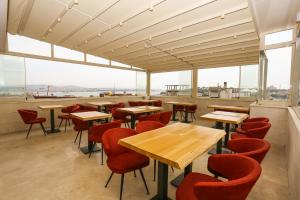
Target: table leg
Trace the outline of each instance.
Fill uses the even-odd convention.
[[[131,129],[134,129],[135,127],[136,115],[132,114],[131,117]]]
[[[216,149],[213,149],[208,152],[210,154],[221,154],[219,153],[225,154],[229,154],[230,152],[229,150],[223,149],[222,148],[223,145],[222,138],[217,142],[216,147]],[[216,122],[216,128],[219,129],[223,130],[223,123],[221,122]]]
[[[168,165],[165,164],[158,161],[158,172],[157,189],[157,195],[150,199],[152,200],[170,200],[170,198],[168,198]]]
[[[184,111],[185,113],[184,121],[182,122],[186,123],[190,123],[190,121],[188,121],[188,112]]]
[[[100,151],[101,149],[99,147],[98,148],[96,144],[94,147],[94,149],[92,149],[93,144],[91,143],[93,142],[88,141],[88,146],[82,147],[80,148],[81,152],[84,152],[82,153],[87,154],[91,152],[89,151],[97,152],[95,151]],[[89,128],[93,126],[93,121],[91,120],[92,121],[88,121],[88,126]]]
[[[45,131],[48,133],[48,134],[60,132],[60,130],[55,128],[55,122],[54,113],[54,109],[50,109],[50,130]]]
[[[184,172],[185,173],[182,173],[176,177],[176,178],[171,181],[171,184],[175,187],[179,187],[179,186],[183,180],[185,176],[186,177],[191,171],[192,173],[192,163],[190,164],[189,165],[185,167]]]
[[[172,110],[173,108],[172,117],[172,121],[177,121],[176,116],[175,110],[176,106],[176,105],[173,104],[172,108],[173,106]]]
[[[230,131],[229,133],[230,129],[230,125],[231,124],[227,123],[225,125],[225,131],[226,133],[224,143],[224,145],[226,148],[229,138]]]

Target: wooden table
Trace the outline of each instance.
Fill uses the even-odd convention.
[[[40,109],[45,110],[50,110],[50,129],[46,131],[48,134],[60,132],[61,131],[57,128],[55,128],[55,122],[54,113],[54,109],[60,109],[66,107],[62,105],[42,105],[37,107]]]
[[[158,162],[158,170],[157,195],[153,199],[165,200],[168,199],[168,165],[180,169],[184,169],[184,175],[181,175],[172,181],[176,185],[189,173],[192,171],[192,161],[204,153],[210,148],[217,143],[218,148],[221,148],[222,144],[222,138],[225,134],[224,130],[215,129],[206,127],[182,123],[175,123],[165,127],[146,132],[133,136],[119,140],[119,144],[130,149],[159,161]]]
[[[192,106],[196,105],[196,103],[184,102],[180,102],[173,101],[169,102],[165,102],[168,104],[172,104],[173,106],[173,107],[172,121],[177,121],[176,116],[176,115],[175,111],[176,105],[187,106]],[[185,110],[185,117],[183,122],[188,123],[189,123],[188,118],[188,114]]]
[[[137,106],[139,107],[134,107],[118,108],[117,110],[128,113],[131,117],[131,128],[134,129],[135,127],[136,115],[139,114],[155,112],[163,110],[163,108],[162,107],[148,106]]]
[[[88,126],[91,127],[93,126],[93,121],[101,119],[108,119],[112,117],[112,115],[110,114],[100,112],[96,111],[88,111],[90,112],[85,112],[71,113],[71,116],[78,119],[82,121],[86,121],[88,122]],[[87,146],[80,148],[83,153],[86,154],[91,152],[89,151],[99,151],[100,149],[95,145],[94,149],[91,149],[93,145],[91,144],[93,143],[88,141],[88,146]]]
[[[233,106],[229,106],[215,105],[209,105],[208,108],[211,108],[215,110],[213,111],[222,111],[235,112],[249,114],[250,110],[250,108],[248,107]]]
[[[109,102],[103,102],[105,101],[101,102],[102,101],[98,102],[88,102],[88,104],[92,105],[97,106],[99,112],[101,112],[102,105],[104,108],[104,112],[107,113],[108,113],[108,111],[107,106],[116,104],[117,103]]]
[[[216,111],[200,116],[200,119],[202,119],[210,121],[215,121],[216,123],[216,128],[219,129],[223,129],[223,123],[225,123],[225,130],[226,134],[224,142],[225,146],[227,146],[227,144],[229,137],[229,132],[230,124],[239,124],[249,117],[249,114],[231,112],[219,111]]]

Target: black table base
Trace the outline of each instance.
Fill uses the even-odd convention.
[[[51,134],[60,132],[60,129],[55,129],[57,128],[53,129],[54,130],[50,129],[46,130],[47,135],[48,134]]]
[[[85,154],[89,154],[90,152],[90,151],[88,146],[84,146],[86,147],[82,147],[80,148],[81,152],[83,152]],[[96,152],[101,151],[101,148],[100,148],[95,145],[93,150],[92,151],[92,152]]]
[[[187,176],[191,171],[192,173],[192,163],[190,164],[189,165],[185,167],[184,172],[185,173],[182,173],[176,177],[176,178],[171,181],[171,184],[175,187],[179,187],[179,186],[183,180],[185,176]]]

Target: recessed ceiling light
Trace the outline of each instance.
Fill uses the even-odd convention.
[[[127,44],[126,47],[127,49],[129,46],[129,44]]]
[[[149,7],[149,11],[153,12],[154,10],[154,6],[152,5]]]
[[[120,22],[119,25],[120,27],[123,26],[123,22]]]
[[[78,0],[74,0],[74,4],[77,5],[79,4]]]
[[[200,43],[196,44],[199,46],[202,44]]]
[[[98,33],[97,36],[100,37],[103,35],[100,33]]]
[[[83,41],[85,42],[86,45],[88,42],[88,40]]]
[[[60,23],[61,22],[61,18],[57,18],[57,22]]]
[[[48,31],[51,33],[53,31],[50,27]]]
[[[151,41],[152,40],[152,36],[149,36],[149,40]]]
[[[179,30],[177,31],[182,32],[182,28],[181,27],[177,29]]]
[[[233,38],[236,39],[237,37],[237,35],[233,35]]]
[[[222,19],[226,18],[225,17],[225,14],[223,14],[219,17]]]

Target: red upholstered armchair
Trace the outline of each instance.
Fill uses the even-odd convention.
[[[93,106],[88,106],[80,104],[76,104],[79,105],[79,109],[75,112],[84,112],[93,111],[97,111],[97,108],[91,107]]]
[[[230,140],[227,145],[230,150],[240,155],[243,155],[248,156],[256,160],[260,163],[261,163],[270,148],[270,142],[269,144],[266,140],[254,138],[240,138],[242,139],[238,139]]]
[[[121,120],[123,124],[124,123],[125,123],[125,127],[130,127],[129,125],[130,119],[127,118],[128,114],[124,112],[123,112],[116,110],[119,108],[113,108],[111,111],[113,119],[116,120]]]
[[[140,122],[145,121],[159,121],[160,119],[160,113],[156,113],[156,114],[147,115],[143,115],[138,118],[139,123]]]
[[[180,115],[180,119],[184,118],[183,117],[183,114],[185,110],[185,107],[182,105],[174,105],[174,108],[175,115],[176,117],[178,111]]]
[[[80,108],[80,106],[78,105],[73,105],[71,106],[67,106],[69,107],[62,108],[61,112],[66,114],[59,115],[58,118],[61,119],[59,126],[59,128],[60,128],[64,120],[65,120],[65,133],[66,131],[67,123],[68,123],[70,127],[70,121],[72,118],[70,114],[71,113],[77,112]]]
[[[172,115],[172,111],[165,111],[167,112],[162,112],[160,113],[160,117],[159,121],[164,124],[167,125],[170,121]]]
[[[193,105],[189,106],[185,106],[185,112],[192,114],[191,115],[191,119],[193,122],[193,119],[196,120],[195,114],[197,109],[197,105]]]
[[[160,107],[162,106],[162,101],[160,100],[156,100],[158,101],[153,102],[153,106]]]
[[[104,133],[106,131],[113,128],[120,128],[121,126],[122,121],[120,120],[117,121],[115,121],[108,123],[97,125],[92,126],[94,127],[89,128],[88,135],[88,141],[93,143],[92,148],[93,150],[96,143],[102,143],[102,136]],[[103,166],[103,147],[101,150],[101,162]],[[89,157],[90,157],[93,151],[91,151],[89,155]]]
[[[121,174],[120,200],[122,198],[122,194],[124,178],[125,173],[131,172],[137,170],[139,170],[145,186],[146,188],[147,194],[149,194],[148,188],[143,174],[142,168],[143,168],[149,165],[149,158],[134,151],[132,151],[118,144],[118,142],[120,139],[135,135],[137,132],[131,129],[125,128],[114,128],[105,132],[102,137],[102,142],[105,152],[107,155],[107,165],[112,172],[105,186],[107,187],[114,173]]]
[[[139,102],[131,101],[128,102],[128,103],[130,107],[132,107],[139,106]]]
[[[76,137],[74,141],[74,145],[76,142],[79,135],[79,139],[78,148],[80,148],[82,133],[84,131],[89,129],[88,124],[88,122],[79,120],[80,119],[72,118],[72,121],[74,125],[74,130],[78,132],[77,133]]]
[[[250,122],[246,123],[242,123],[241,125],[241,128],[237,128],[236,133],[232,133],[231,136],[232,139],[243,138],[256,138],[263,139],[267,133],[271,126],[271,124],[266,122]]]
[[[228,180],[224,181],[218,179],[211,176],[199,173],[189,173],[184,179],[178,188],[176,192],[176,199],[179,200],[199,200],[197,199],[206,200],[215,200],[219,199],[226,200],[245,200],[254,185],[258,179],[261,173],[261,168],[259,163],[255,160],[249,157],[244,156],[240,155],[222,154],[224,155],[214,155],[208,158],[208,167],[216,171]]]
[[[254,118],[250,118],[243,121],[244,123],[249,122],[269,122],[269,118],[263,117],[252,117]]]
[[[46,132],[44,127],[43,124],[46,120],[45,118],[39,118],[38,115],[37,111],[24,109],[19,109],[18,112],[20,115],[22,119],[25,124],[30,124],[29,129],[26,136],[26,139],[28,139],[29,134],[31,130],[33,124],[40,124],[41,127],[45,136],[46,136]]]

